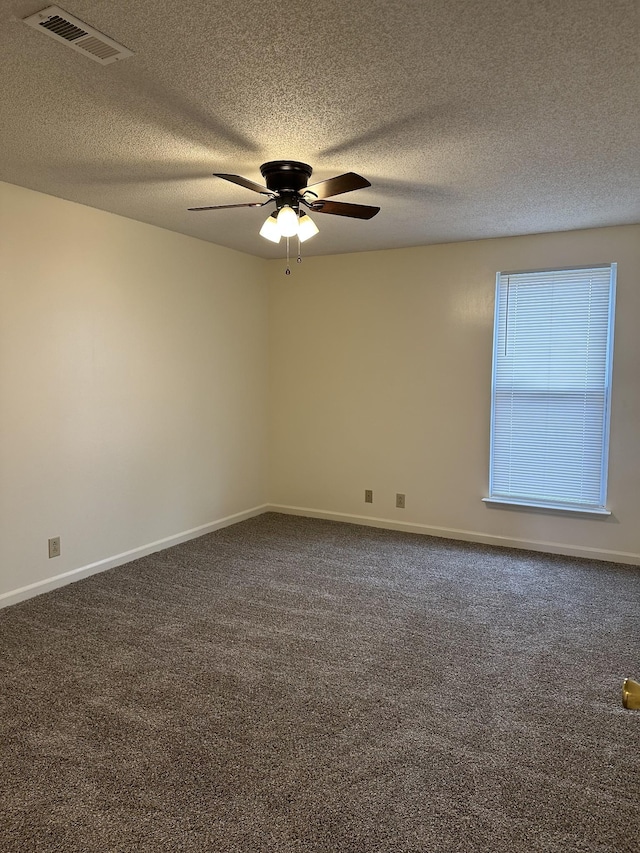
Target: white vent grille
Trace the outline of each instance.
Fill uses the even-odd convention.
[[[33,15],[23,19],[25,23],[66,44],[70,47],[98,62],[105,65],[133,55],[131,51],[95,29],[56,6],[50,6]]]

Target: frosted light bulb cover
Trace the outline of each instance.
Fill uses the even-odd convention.
[[[311,217],[304,213],[299,219],[298,232],[298,236],[301,242],[304,242],[312,237],[320,231],[311,218]]]
[[[274,243],[280,243],[281,235],[275,213],[269,216],[265,221],[259,233],[261,236]]]
[[[298,227],[298,218],[295,211],[290,207],[286,205],[280,209],[277,218],[277,224],[281,235],[287,237],[293,236],[297,233]]]

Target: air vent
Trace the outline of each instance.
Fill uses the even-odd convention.
[[[98,62],[105,65],[133,55],[131,51],[95,29],[56,6],[50,6],[35,14],[23,19],[25,23],[64,43],[70,47]]]

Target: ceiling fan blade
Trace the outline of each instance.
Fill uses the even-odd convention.
[[[367,179],[353,172],[350,172],[312,185],[301,191],[301,193],[311,191],[317,198],[322,199],[326,198],[354,190],[361,189],[371,186],[371,184]]]
[[[230,204],[200,207],[188,208],[188,211],[203,211],[230,208],[259,207],[263,206],[271,201],[271,199],[264,202],[260,202],[236,204]]]
[[[368,220],[375,216],[381,208],[372,206],[337,202],[329,200],[319,200],[306,204],[312,211]]]
[[[214,176],[221,178],[251,190],[258,193],[271,194],[270,190],[265,186],[260,185],[250,180],[238,175],[222,173],[213,173]]]

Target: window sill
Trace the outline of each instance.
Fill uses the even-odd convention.
[[[611,511],[603,507],[583,507],[576,505],[566,505],[555,503],[547,503],[513,499],[491,497],[481,499],[486,503],[493,505],[499,505],[532,509],[553,510],[555,511],[604,516],[611,516]]]

